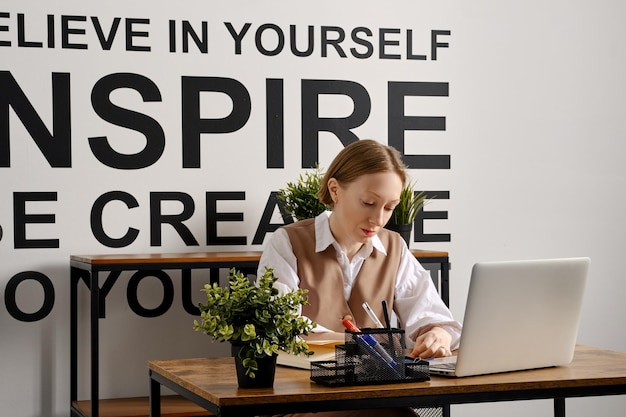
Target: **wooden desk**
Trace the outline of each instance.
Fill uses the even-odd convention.
[[[210,269],[210,281],[215,282],[219,276],[219,269],[234,268],[247,272],[256,273],[262,251],[249,251],[245,252],[213,252],[152,254],[71,255],[70,263],[71,292],[70,296],[71,312],[70,321],[71,353],[71,413],[73,417],[107,417],[100,413],[99,388],[99,330],[98,321],[106,316],[105,299],[108,292],[124,271],[135,271],[148,274],[158,273],[164,270],[180,270],[183,283],[183,292],[190,282],[191,270],[200,269]],[[90,312],[90,396],[88,400],[78,401],[78,286],[82,280],[89,288]],[[445,303],[449,303],[449,261],[448,252],[420,250],[412,250],[414,254],[422,264],[438,264],[440,269],[440,280],[433,276]],[[116,409],[109,415],[122,416],[116,400],[106,400],[107,410]],[[190,410],[175,414],[187,416],[197,415],[197,406],[191,404]],[[186,311],[192,314],[197,314],[197,306],[184,305]],[[167,409],[181,410],[177,402]],[[100,273],[108,273],[101,286]],[[165,296],[174,296],[165,288]],[[142,403],[141,399],[137,399],[133,404]],[[122,398],[122,402],[130,400]]]
[[[578,346],[572,363],[568,366],[463,378],[449,378],[432,376],[430,381],[423,382],[341,387],[327,387],[311,382],[309,371],[290,368],[278,367],[273,388],[259,389],[238,389],[233,358],[224,358],[167,360],[149,360],[151,417],[160,417],[160,387],[165,386],[217,415],[225,417],[285,413],[375,408],[394,406],[426,407],[450,404],[575,397],[626,394],[626,354],[590,347]],[[554,414],[565,416],[564,407],[557,406]]]

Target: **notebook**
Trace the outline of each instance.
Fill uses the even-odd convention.
[[[590,262],[590,258],[565,258],[557,259],[494,262],[484,262],[475,264],[472,271],[459,350],[457,357],[437,358],[430,361],[430,374],[461,377],[564,365],[572,361],[576,342],[585,286]]]
[[[342,334],[333,334],[334,337],[330,338],[309,339],[307,342],[309,349],[314,352],[311,356],[305,356],[304,354],[296,355],[282,351],[279,351],[277,359],[277,364],[280,365],[310,370],[312,361],[328,361],[335,360],[335,345],[345,343],[345,336]]]

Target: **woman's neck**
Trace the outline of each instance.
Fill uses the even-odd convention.
[[[343,251],[346,255],[349,261],[351,262],[353,258],[363,246],[363,242],[348,241],[344,236],[346,235],[342,231],[340,225],[336,223],[336,219],[333,219],[332,213],[329,219],[329,225],[331,233]]]

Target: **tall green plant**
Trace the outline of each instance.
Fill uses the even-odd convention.
[[[317,194],[324,174],[317,165],[314,170],[305,172],[299,175],[298,181],[288,182],[285,188],[279,190],[278,200],[282,202],[286,211],[298,220],[302,220],[315,217],[329,208],[319,200]]]
[[[391,217],[388,223],[395,224],[412,224],[420,210],[423,208],[427,197],[423,191],[418,193],[414,192],[414,183],[408,183],[401,191],[399,204],[395,207]]]

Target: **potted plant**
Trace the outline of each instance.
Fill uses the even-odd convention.
[[[410,238],[413,225],[415,219],[420,210],[422,210],[427,198],[423,191],[418,193],[414,192],[414,183],[410,182],[405,185],[400,194],[400,200],[398,204],[395,208],[390,219],[385,227],[386,228],[400,233],[408,245],[410,244]]]
[[[314,170],[305,172],[304,174],[300,174],[297,181],[292,182],[288,182],[285,188],[280,189],[277,197],[279,202],[281,202],[286,212],[298,220],[302,220],[315,217],[329,208],[318,199],[317,193],[324,174],[317,164]]]
[[[277,353],[281,350],[295,354],[311,355],[307,344],[299,335],[307,335],[317,324],[299,315],[300,307],[308,302],[306,290],[300,289],[282,294],[273,286],[277,279],[272,268],[267,268],[256,285],[241,272],[231,268],[229,278],[229,287],[221,287],[216,283],[206,284],[202,290],[206,294],[207,302],[198,304],[201,313],[200,321],[194,319],[194,329],[212,337],[214,341],[230,341],[238,372],[239,387],[272,387]],[[262,363],[267,362],[268,370],[263,372]]]

